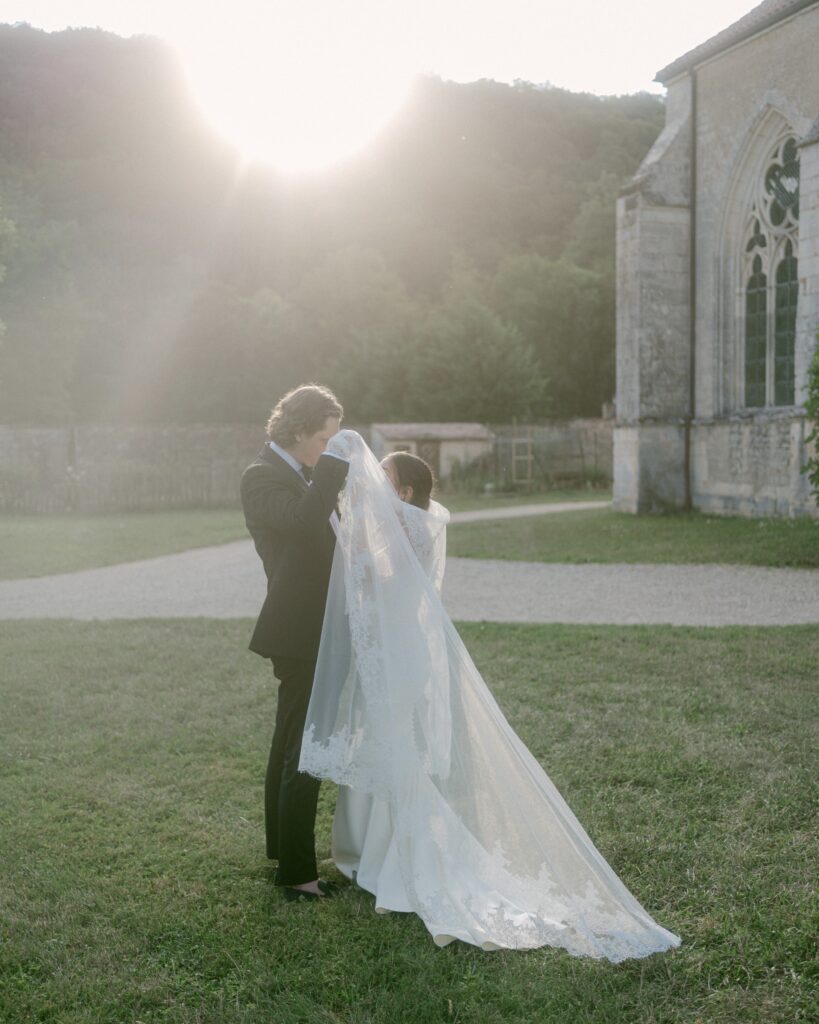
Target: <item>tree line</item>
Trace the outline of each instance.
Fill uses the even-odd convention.
[[[260,422],[279,393],[304,380],[319,379],[336,389],[352,422],[404,419],[504,421],[517,417],[596,415],[614,391],[614,233],[616,192],[638,166],[663,124],[662,101],[648,94],[604,98],[523,83],[507,86],[487,80],[463,85],[423,76],[390,126],[354,158],[323,172],[291,180],[261,165],[248,166],[209,127],[189,94],[183,72],[167,46],[146,36],[126,40],[95,29],[47,33],[24,26],[0,26],[0,316],[5,326],[0,352],[0,421],[7,423],[122,422]]]

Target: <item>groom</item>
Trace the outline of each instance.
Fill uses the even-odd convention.
[[[319,780],[298,771],[302,735],[315,670],[335,542],[336,501],[347,475],[348,463],[323,451],[328,441],[339,430],[343,409],[333,393],[323,386],[310,384],[292,390],[275,405],[267,426],[268,443],[241,477],[241,496],[246,522],[268,578],[267,595],[252,636],[249,649],[272,661],[274,673],[280,682],[276,720],[265,780],[265,817],[267,857],[279,860],[277,880],[287,899],[315,899],[328,895],[331,887],[317,876],[314,833]]]

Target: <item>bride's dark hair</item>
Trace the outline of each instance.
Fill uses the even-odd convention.
[[[409,503],[425,510],[429,508],[432,493],[435,483],[431,468],[425,460],[408,452],[399,451],[388,454],[387,458],[394,468],[400,487],[412,487],[412,496]]]

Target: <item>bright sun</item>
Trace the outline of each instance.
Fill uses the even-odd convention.
[[[411,76],[409,68],[382,47],[366,45],[364,33],[341,36],[339,23],[302,19],[300,24],[291,12],[286,27],[269,19],[253,28],[245,26],[241,40],[199,38],[196,45],[185,45],[182,54],[193,90],[207,117],[249,159],[262,160],[290,173],[320,169],[353,154],[382,128],[400,107],[408,93]]]

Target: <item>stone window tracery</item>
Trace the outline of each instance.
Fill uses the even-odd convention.
[[[767,348],[767,277],[762,271],[761,258],[757,255],[754,259],[751,275],[746,285],[745,332],[745,400],[747,406],[761,406],[765,405]]]
[[[798,297],[798,275],[799,160],[795,139],[789,135],[781,138],[771,153],[759,182],[744,236],[743,270],[744,304],[744,401],[745,407],[786,406],[794,403],[796,310]]]

